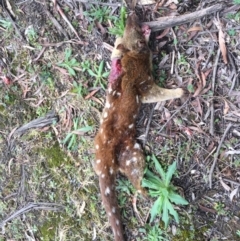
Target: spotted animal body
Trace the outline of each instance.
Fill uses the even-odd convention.
[[[115,189],[115,185],[116,175],[118,171],[124,174],[131,182],[138,192],[144,194],[147,192],[141,186],[145,164],[144,156],[140,144],[136,142],[136,120],[142,102],[154,102],[154,101],[180,97],[183,93],[182,89],[172,90],[166,90],[172,93],[167,93],[165,89],[160,88],[154,84],[152,74],[151,57],[151,53],[148,47],[146,36],[139,24],[135,14],[131,14],[127,19],[126,28],[122,39],[117,39],[115,46],[115,52],[117,57],[112,58],[112,70],[110,74],[105,105],[100,122],[100,127],[95,139],[95,151],[96,159],[94,163],[94,169],[99,177],[99,182],[102,201],[109,219],[114,236],[114,241],[122,241],[126,240],[124,236],[120,213],[118,206]],[[151,95],[155,95],[153,99]]]

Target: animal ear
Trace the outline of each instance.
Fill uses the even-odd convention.
[[[121,43],[117,45],[116,49],[121,51],[124,52],[130,51]]]

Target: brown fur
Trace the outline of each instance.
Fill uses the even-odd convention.
[[[154,84],[151,72],[151,54],[137,19],[136,15],[132,14],[128,18],[125,31],[123,38],[116,47],[118,56],[123,55],[120,61],[121,71],[113,71],[114,74],[110,75],[105,107],[102,115],[100,128],[95,138],[96,160],[94,164],[94,169],[99,177],[99,182],[102,200],[108,216],[114,235],[114,241],[124,241],[123,229],[115,191],[115,183],[116,175],[118,171],[122,172],[132,183],[135,188],[140,192],[145,194],[145,190],[141,186],[145,164],[143,152],[140,146],[135,139],[136,130],[135,123],[142,100],[148,102],[152,95],[161,96],[162,99],[173,98],[175,93],[174,90],[166,90],[158,87]],[[182,90],[174,96],[179,97],[182,95]]]

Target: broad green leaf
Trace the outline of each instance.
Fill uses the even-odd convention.
[[[110,72],[106,72],[104,73],[103,73],[102,77],[104,78],[108,77],[109,73]]]
[[[64,140],[63,139],[63,144],[66,144],[72,135],[72,133],[68,133]]]
[[[101,61],[98,69],[98,75],[100,76],[103,70],[104,65],[104,61]]]
[[[168,168],[168,170],[166,174],[165,185],[168,186],[170,182],[172,177],[176,170],[176,161],[172,163]]]
[[[157,185],[162,185],[163,183],[161,179],[159,178],[153,173],[149,170],[147,168],[146,174],[145,174],[148,180],[156,184]]]
[[[163,169],[157,159],[153,154],[152,156],[152,160],[154,161],[155,165],[155,167],[157,171],[160,175],[164,182],[165,180],[165,173]]]
[[[90,69],[88,69],[88,72],[90,76],[97,77],[97,75]]]
[[[74,142],[75,144],[76,140],[76,135],[72,135],[72,136],[69,143],[67,147],[68,149],[72,149],[71,148],[73,145]]]
[[[76,74],[74,70],[75,69],[73,69],[70,67],[68,67],[68,71],[70,75],[75,76]]]
[[[77,130],[77,131],[86,132],[93,130],[93,127],[91,126],[87,126],[83,127]]]
[[[68,47],[65,51],[65,60],[68,60],[72,53],[72,50],[69,48]]]
[[[170,213],[174,218],[177,223],[179,223],[179,218],[177,213],[173,207],[173,205],[168,201],[170,200],[165,201],[167,202],[167,206]]]
[[[152,207],[150,212],[151,216],[151,218],[150,222],[152,222],[157,215],[161,213],[162,207],[162,203],[163,205],[162,200],[162,196],[160,196],[154,203]]]
[[[169,221],[168,207],[167,203],[168,199],[166,198],[164,198],[163,200],[163,204],[162,211],[163,209],[162,219],[165,224],[165,229],[167,228]]]
[[[189,204],[184,198],[177,194],[173,192],[170,192],[168,197],[170,198],[168,199],[172,200],[170,201],[176,204],[187,205]]]
[[[142,185],[143,187],[147,187],[151,189],[155,189],[158,190],[159,188],[159,186],[154,183],[149,181],[150,180],[144,179],[142,181]]]

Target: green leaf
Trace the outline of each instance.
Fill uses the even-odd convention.
[[[147,168],[146,175],[147,179],[152,182],[156,184],[157,185],[163,186],[162,185],[163,183],[161,179],[159,178],[153,173],[149,170]]]
[[[72,50],[70,48],[66,48],[65,51],[65,60],[67,60],[67,62],[72,53]]]
[[[163,201],[163,205],[162,209],[163,209],[162,219],[165,224],[165,229],[167,228],[169,221],[168,207],[167,203],[168,205],[167,201],[169,200],[166,198],[164,198]]]
[[[97,77],[97,75],[90,69],[88,69],[88,72],[90,76]]]
[[[103,70],[104,65],[104,61],[102,60],[99,65],[98,72],[98,74],[100,77]]]
[[[102,77],[104,78],[108,77],[109,73],[110,72],[106,72],[104,73],[103,73]]]
[[[77,130],[77,131],[86,132],[93,130],[93,127],[91,126],[87,126],[83,127]]]
[[[165,185],[168,186],[170,182],[172,177],[176,170],[176,161],[172,163],[168,168],[168,170],[166,174]]]
[[[157,171],[160,175],[162,178],[164,182],[165,180],[165,173],[163,169],[157,159],[153,154],[152,156],[152,160],[154,161],[155,165],[155,167]]]
[[[146,179],[143,179],[142,181],[142,185],[143,187],[147,187],[151,189],[159,190],[159,186],[152,182]]]
[[[152,207],[150,212],[151,216],[150,222],[152,222],[157,215],[161,213],[162,207],[162,203],[163,205],[162,200],[162,196],[160,196],[154,203]]]
[[[63,139],[63,144],[66,144],[70,138],[73,134],[72,133],[68,133],[64,140]]]
[[[170,200],[166,200],[167,206],[168,209],[170,213],[174,218],[177,223],[179,223],[179,218],[177,213],[173,207],[173,205],[168,201]]]
[[[173,192],[170,192],[168,197],[169,197],[170,200],[176,204],[184,205],[188,205],[189,204],[184,198],[177,194]]]
[[[70,75],[75,76],[76,74],[74,70],[73,68],[72,70],[72,68],[68,66],[68,68],[67,68]]]
[[[71,148],[76,141],[76,135],[72,135],[72,136],[67,147],[68,149],[72,149]]]

